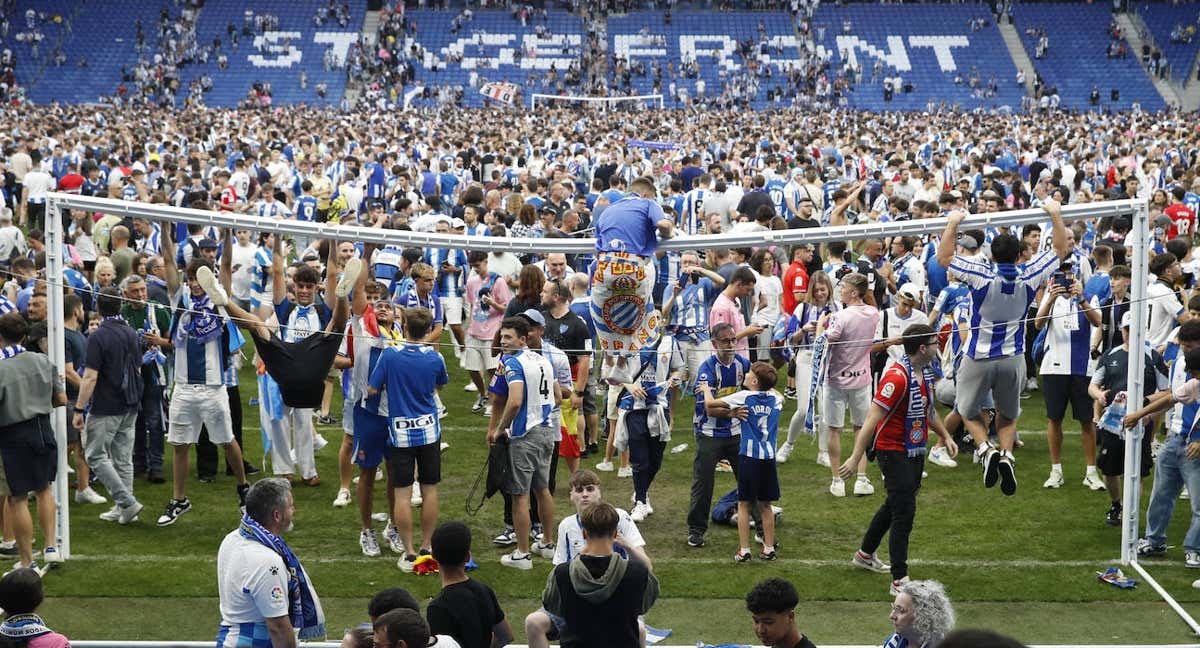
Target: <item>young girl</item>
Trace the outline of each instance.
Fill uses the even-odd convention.
[[[809,408],[812,384],[812,348],[817,322],[821,316],[837,311],[839,307],[833,299],[833,285],[829,276],[822,270],[811,275],[809,290],[792,315],[792,320],[789,324],[789,343],[795,347],[793,355],[795,361],[792,370],[796,378],[797,408],[789,423],[787,439],[780,448],[776,459],[778,463],[785,463],[794,449],[795,441],[803,430],[805,416]],[[829,467],[827,439],[822,435],[818,435],[819,450],[816,463]]]
[[[23,568],[11,571],[0,579],[0,604],[7,616],[0,628],[0,638],[6,639],[15,645],[30,648],[70,648],[70,643],[66,637],[50,630],[35,612],[43,600],[42,578],[35,569]]]

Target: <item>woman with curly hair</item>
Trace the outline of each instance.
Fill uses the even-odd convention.
[[[892,606],[889,618],[896,631],[883,644],[883,648],[936,648],[953,628],[955,620],[955,613],[941,583],[933,580],[907,581],[901,586]]]
[[[506,317],[513,316],[532,308],[539,308],[541,301],[541,294],[546,278],[539,267],[531,265],[524,265],[518,276],[518,282],[515,296],[510,300],[505,312]]]

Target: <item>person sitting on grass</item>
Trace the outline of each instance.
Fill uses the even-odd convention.
[[[778,421],[784,405],[783,395],[774,390],[778,373],[770,363],[760,361],[752,364],[743,381],[745,389],[719,399],[715,398],[707,382],[699,383],[698,387],[703,393],[705,406],[710,414],[725,410],[745,409],[746,417],[738,422],[741,429],[739,456],[738,485],[738,519],[739,549],[734,557],[736,562],[747,562],[751,559],[750,542],[751,507],[756,501],[762,518],[762,549],[758,556],[764,560],[775,560],[776,554],[774,529],[775,521],[771,504],[781,498],[775,456]]]
[[[0,606],[7,616],[0,628],[0,639],[7,639],[14,645],[30,648],[70,648],[70,644],[66,636],[51,631],[35,612],[44,599],[42,579],[35,569],[21,568],[12,571],[0,578]]]
[[[760,581],[745,597],[746,606],[752,617],[755,634],[763,645],[769,648],[816,648],[809,638],[799,631],[796,624],[795,609],[799,602],[799,595],[793,584],[787,580],[775,577]]]
[[[553,565],[568,563],[575,557],[581,555],[586,545],[580,514],[588,507],[602,501],[601,484],[598,474],[590,470],[579,470],[571,475],[569,497],[576,510],[576,514],[563,519],[559,525]],[[544,607],[529,614],[525,620],[525,630],[530,648],[548,648],[549,642],[562,636],[566,623],[563,617],[551,614]],[[630,514],[623,509],[615,508],[619,518],[613,550],[627,556],[632,555],[652,570],[652,563],[644,549],[645,542]],[[644,646],[645,625],[640,623],[639,633]]]
[[[434,532],[432,538],[432,554],[439,566],[442,589],[427,606],[426,615],[431,633],[451,636],[464,648],[500,648],[513,640],[511,627],[492,589],[488,586],[467,576],[466,565],[471,559],[471,532],[463,522],[453,521],[440,525]]]

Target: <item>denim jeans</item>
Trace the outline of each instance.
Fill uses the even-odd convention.
[[[116,503],[124,508],[136,503],[133,493],[133,477],[132,458],[135,424],[137,417],[137,410],[131,410],[125,414],[108,416],[94,415],[87,418],[85,426],[85,454],[87,462],[102,484],[108,489]]]
[[[136,422],[133,455],[133,464],[137,472],[147,472],[162,473],[165,435],[163,411],[163,402],[164,387],[148,381],[145,383],[141,409]]]
[[[1184,540],[1184,550],[1189,551],[1200,551],[1200,459],[1188,460],[1186,456],[1187,444],[1180,434],[1170,434],[1164,444],[1160,447],[1155,468],[1153,486],[1147,512],[1146,537],[1152,545],[1165,545],[1167,540],[1167,529],[1172,517],[1173,510],[1182,487],[1186,485],[1190,494],[1191,522]]]

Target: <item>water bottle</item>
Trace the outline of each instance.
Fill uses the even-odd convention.
[[[1101,418],[1099,426],[1101,429],[1123,437],[1122,420],[1126,414],[1127,396],[1127,392],[1123,391],[1117,393],[1112,402],[1104,411]]]
[[[688,443],[682,443],[674,447],[670,450],[672,454],[676,454],[684,452],[688,447]]]

